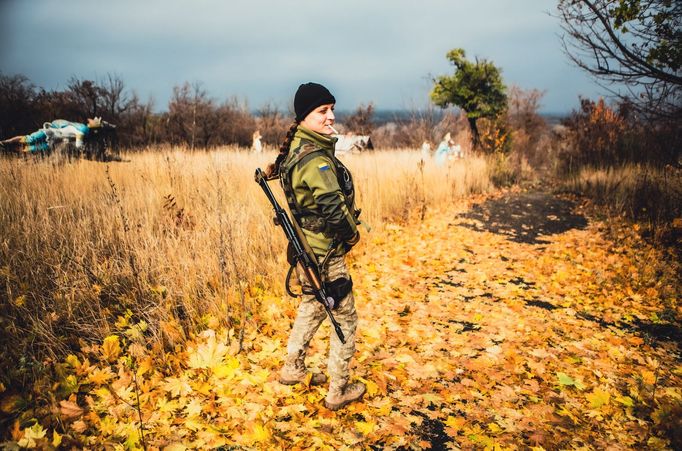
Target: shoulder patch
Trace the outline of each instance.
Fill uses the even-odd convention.
[[[330,169],[330,167],[328,163],[322,163],[318,165],[318,169],[321,171],[326,171]]]

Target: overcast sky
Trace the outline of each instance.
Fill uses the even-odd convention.
[[[542,103],[543,112],[567,112],[579,106],[578,95],[595,97],[601,91],[588,76],[571,66],[561,49],[559,20],[548,13],[554,13],[556,1],[528,0],[350,0],[344,1],[300,0],[197,1],[161,0],[134,1],[130,0],[0,0],[0,70],[4,75],[25,74],[34,84],[47,89],[64,89],[69,77],[98,80],[115,73],[144,100],[153,97],[157,110],[165,110],[174,86],[187,82],[200,82],[218,102],[233,96],[246,101],[252,110],[268,103],[287,109],[299,83],[313,80],[327,85],[337,98],[337,109],[349,110],[372,101],[378,109],[410,109],[427,105],[432,76],[453,73],[444,55],[454,47],[465,48],[468,57],[486,58],[501,68],[505,84],[547,91]]]

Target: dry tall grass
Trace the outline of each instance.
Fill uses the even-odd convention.
[[[564,183],[563,189],[589,197],[597,204],[605,207],[605,211],[611,214],[622,215],[636,221],[644,222],[656,238],[663,238],[670,233],[677,234],[675,220],[682,217],[682,170],[669,166],[661,168],[644,165],[631,164],[618,167],[603,169],[585,167]]]
[[[0,304],[3,339],[3,371],[19,355],[43,357],[60,354],[80,345],[80,340],[99,339],[109,332],[117,317],[127,314],[150,325],[146,331],[160,344],[172,345],[182,340],[185,334],[205,321],[208,313],[220,318],[237,331],[257,316],[257,294],[266,289],[279,292],[286,269],[283,253],[285,242],[280,230],[272,225],[270,205],[253,178],[254,170],[274,160],[274,154],[253,155],[230,147],[210,152],[187,153],[184,149],[165,148],[123,156],[126,161],[107,164],[83,160],[67,163],[49,159],[0,159]],[[474,157],[437,167],[431,160],[421,164],[419,151],[401,150],[343,156],[355,177],[363,217],[378,234],[385,223],[412,221],[428,210],[491,188],[486,160]]]

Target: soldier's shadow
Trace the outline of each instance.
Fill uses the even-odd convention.
[[[512,195],[499,199],[492,199],[480,204],[476,204],[468,211],[457,216],[461,219],[470,219],[475,221],[461,221],[458,225],[478,231],[486,231],[507,236],[509,240],[520,243],[539,244],[548,243],[540,237],[549,235],[562,233],[571,229],[583,229],[588,225],[585,217],[575,212],[576,203],[541,192],[533,192]]]

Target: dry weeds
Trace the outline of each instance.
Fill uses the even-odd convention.
[[[106,336],[119,316],[132,315],[148,324],[147,334],[168,349],[182,341],[193,330],[204,325],[208,317],[219,317],[238,334],[248,323],[257,324],[259,294],[266,290],[281,292],[285,272],[284,237],[271,221],[271,208],[253,178],[254,170],[274,160],[274,154],[254,155],[231,147],[209,152],[188,153],[184,148],[166,148],[124,155],[124,162],[60,161],[56,159],[0,159],[0,264],[2,327],[6,347],[2,361],[8,366],[19,355],[41,359],[58,356],[87,342]],[[491,188],[486,160],[472,156],[438,168],[430,159],[422,164],[420,152],[407,149],[342,156],[354,174],[363,218],[379,235],[386,224],[418,220],[425,212]]]

